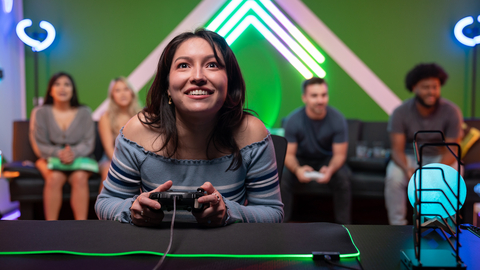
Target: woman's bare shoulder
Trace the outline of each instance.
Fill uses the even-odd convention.
[[[256,142],[262,141],[268,134],[268,132],[265,126],[261,120],[251,115],[247,115],[243,120],[235,135],[236,140],[239,147],[241,149],[246,146]]]
[[[108,123],[109,125],[109,113],[108,111],[104,113],[103,113],[100,118],[99,121],[99,123]]]
[[[123,129],[123,134],[126,139],[133,141],[143,147],[147,150],[151,151],[152,142],[155,142],[157,139],[159,134],[157,130],[141,122],[146,120],[144,116],[141,112],[140,114],[133,116],[125,125]]]

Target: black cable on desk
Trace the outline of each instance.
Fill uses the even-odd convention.
[[[176,211],[176,196],[173,196],[173,207],[174,205],[173,211],[174,209],[173,214],[171,222],[170,237],[170,239],[169,244],[166,251],[158,263],[154,268],[153,270],[157,270],[160,267],[167,255],[170,250],[173,240],[173,233],[174,223]]]

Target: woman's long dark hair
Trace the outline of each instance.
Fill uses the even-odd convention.
[[[216,149],[227,149],[235,156],[227,170],[237,170],[242,164],[242,157],[240,151],[233,134],[235,129],[239,127],[246,114],[251,114],[243,109],[245,101],[245,83],[235,56],[223,37],[214,32],[203,29],[198,29],[193,32],[185,32],[175,37],[165,48],[158,62],[157,71],[154,81],[149,90],[147,96],[146,106],[141,113],[145,116],[145,121],[139,118],[142,123],[151,127],[160,129],[165,137],[164,144],[158,151],[166,149],[168,157],[172,157],[178,149],[178,145],[179,139],[176,125],[175,104],[168,105],[168,101],[169,75],[174,55],[179,46],[188,39],[195,38],[201,38],[207,41],[213,50],[217,63],[222,65],[217,50],[222,54],[224,60],[228,81],[227,97],[222,107],[217,114],[217,122],[208,140],[206,153],[208,159],[208,147],[212,142]],[[173,148],[173,153],[168,149],[169,142]]]
[[[73,91],[72,92],[72,96],[70,100],[70,106],[73,107],[78,107],[81,105],[78,100],[76,86],[72,76],[67,73],[63,72],[58,72],[51,77],[48,84],[47,91],[43,104],[46,105],[53,104],[53,98],[51,94],[52,88],[57,79],[58,79],[63,76],[68,77],[71,82]]]

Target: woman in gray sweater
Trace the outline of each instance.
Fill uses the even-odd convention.
[[[84,170],[70,171],[49,170],[47,158],[56,157],[64,164],[71,164],[78,157],[87,157],[91,155],[94,149],[95,131],[90,109],[79,104],[73,78],[68,74],[61,72],[52,76],[49,82],[44,105],[36,108],[32,112],[30,122],[30,139],[34,152],[39,158],[35,164],[41,173],[45,181],[43,196],[45,220],[57,220],[62,203],[62,193],[63,185],[68,181],[71,186],[71,205],[75,220],[81,220],[87,219],[88,213],[89,196],[88,179],[91,173]]]

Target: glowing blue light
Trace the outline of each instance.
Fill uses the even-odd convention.
[[[472,38],[470,38],[464,35],[463,30],[466,26],[471,25],[474,21],[473,17],[472,16],[468,16],[468,17],[463,18],[457,22],[454,28],[454,34],[458,41],[463,44],[467,46],[473,47],[477,44],[480,44],[480,35]],[[477,18],[477,19],[480,23],[480,14]]]
[[[13,0],[4,0],[2,1],[3,3],[3,9],[4,13],[8,13],[7,14],[11,12],[13,8]]]
[[[480,197],[480,183],[478,184],[474,187],[474,192],[478,194]]]
[[[41,42],[37,40],[30,38],[25,32],[25,28],[32,26],[32,21],[29,19],[24,19],[17,24],[16,31],[17,35],[26,45],[31,46],[33,51],[37,51],[38,52],[44,50],[50,46],[53,42],[55,38],[56,34],[55,29],[52,24],[46,21],[41,21],[39,25],[42,29],[46,30],[47,34],[45,40]]]
[[[2,217],[1,220],[15,220],[17,219],[21,216],[21,212],[19,210],[15,210],[15,211]]]
[[[422,189],[442,189],[445,195],[439,191],[434,191],[422,190],[422,207],[421,211],[423,216],[427,216],[434,217],[433,214],[438,214],[445,218],[455,214],[457,205],[456,193],[458,189],[458,172],[450,166],[438,163],[432,163],[422,167]],[[412,206],[414,206],[415,200],[415,191],[417,191],[417,197],[421,194],[417,189],[420,188],[420,169],[411,178],[408,187],[408,197]],[[466,197],[466,187],[464,179],[460,176],[460,194],[459,198],[461,207],[465,201]],[[431,204],[425,202],[438,202],[444,205],[445,209],[439,204],[435,203]],[[414,187],[414,178],[416,174],[416,189]],[[445,177],[445,182],[442,178],[442,169]],[[448,201],[449,199],[452,204],[452,206]]]

